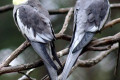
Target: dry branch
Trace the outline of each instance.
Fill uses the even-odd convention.
[[[77,66],[84,67],[89,67],[93,66],[98,63],[104,58],[112,51],[116,49],[118,46],[117,44],[116,44],[111,47],[112,48],[106,51],[101,52],[100,55],[99,55],[96,57],[90,60],[78,60],[78,61],[74,67],[73,66],[74,70]],[[4,67],[0,69],[0,76],[2,74],[14,72],[17,72],[30,69],[42,66],[43,64],[42,60],[37,60],[39,61],[36,61],[32,63],[25,64],[17,66]],[[61,57],[67,53],[68,49],[65,49],[65,53],[63,49],[62,51],[57,53],[59,57]]]
[[[11,71],[14,72],[28,69],[33,68],[40,66],[40,64],[44,65],[43,64],[41,60],[37,62],[32,63],[34,64],[29,64],[23,65],[12,67],[4,67],[0,69],[0,74],[6,72],[6,71],[11,72]],[[108,44],[107,45],[105,39],[106,40],[109,42],[110,42],[110,45],[112,41],[113,43],[117,42],[117,39],[119,42],[120,38],[119,35],[120,37],[120,33],[119,33],[114,36],[104,38],[93,41],[92,41],[90,45],[92,46],[96,46],[95,43],[100,46],[101,45],[106,44],[107,46]],[[67,54],[68,52],[68,48],[67,48],[63,50],[62,50],[57,53],[58,56],[61,57]],[[22,48],[21,46],[22,50],[19,51],[22,51],[23,50],[23,46]],[[83,65],[83,61],[82,63],[79,65]],[[99,44],[96,43],[100,42],[99,43]],[[88,47],[90,47],[89,45]],[[5,62],[4,64],[6,64]],[[15,58],[15,57],[14,56],[14,58]],[[6,59],[6,61],[7,61],[7,60]],[[89,62],[89,61],[88,60],[88,62]],[[88,64],[87,63],[87,65],[88,65]],[[14,70],[13,71],[13,69],[14,69]]]
[[[0,70],[3,66],[4,67],[8,66],[10,62],[12,62],[21,52],[22,54],[22,50],[23,51],[30,46],[30,43],[27,41],[26,41],[20,45],[16,50],[12,52],[10,56],[4,61],[0,64]],[[63,35],[61,36],[56,37],[59,38],[59,39],[63,37],[62,36],[65,38],[66,38],[64,34],[60,34]]]
[[[78,67],[91,67],[95,65],[101,61],[108,55],[111,54],[109,53],[118,48],[118,44],[115,44],[111,47],[112,48],[106,51],[102,51],[99,55],[94,58],[87,60],[82,60],[78,59],[77,63],[75,65],[72,69],[70,73],[70,74]]]
[[[120,8],[120,3],[115,3],[110,5],[112,9],[113,8]]]
[[[70,21],[72,15],[74,10],[75,9],[71,8],[68,13],[65,19],[63,26],[61,30],[58,34],[64,34],[64,33],[66,30]]]
[[[65,14],[71,9],[69,8],[60,8],[62,9],[54,10],[49,10],[49,12],[51,15],[58,14]],[[0,13],[8,11],[13,9],[14,6],[11,4],[10,4],[0,7]],[[120,8],[120,4],[119,3],[115,3],[110,5],[112,9],[113,8]]]
[[[32,80],[36,80],[36,79],[29,76],[35,69],[36,68],[34,68],[29,70],[25,73],[23,73],[23,76],[17,80],[30,80],[28,79]]]
[[[31,45],[28,43],[30,42],[26,41],[25,42],[14,51],[13,51],[9,57],[4,61],[3,62],[0,66],[0,70],[2,67],[5,67],[9,65],[9,63],[13,61],[18,55],[28,47]]]
[[[92,59],[88,60],[78,60],[78,61],[75,66],[74,65],[72,72],[76,67],[80,66],[81,67],[89,67],[93,66],[98,63],[106,57],[111,51],[115,50],[118,46],[117,43],[116,45],[113,45],[113,43],[114,44],[120,41],[120,33],[117,33],[116,35],[103,38],[92,41],[86,48],[89,50],[97,50],[99,51],[104,50],[108,50],[106,51],[101,52],[98,56]],[[8,73],[12,72],[16,72],[26,70],[33,68],[35,68],[43,65],[43,64],[42,60],[36,61],[32,63],[25,64],[16,66],[8,66],[10,62],[14,60],[18,55],[28,47],[30,46],[29,42],[27,41],[26,41],[12,53],[0,66],[0,74]],[[49,10],[50,14],[63,14],[68,12],[68,13],[65,20],[64,24],[61,30],[57,35],[56,33],[56,38],[59,39],[63,39],[69,41],[71,40],[71,36],[64,34],[64,33],[66,30],[68,25],[71,18],[71,16],[73,13],[73,8],[61,8],[63,9],[55,10]],[[111,27],[116,24],[119,23],[120,23],[120,18],[116,19],[115,19],[106,24],[105,26],[102,30],[106,29],[107,28]],[[11,10],[13,9],[13,5],[5,5],[7,6],[0,7],[0,13]],[[58,52],[57,53],[58,57],[61,57],[67,54],[68,52],[68,48],[62,50]],[[113,8],[120,7],[120,4],[111,4],[111,8]],[[112,46],[111,48],[111,44],[112,45],[114,46]]]
[[[71,36],[70,35],[62,34],[55,34],[56,38],[58,39],[62,39],[67,41],[71,41]]]
[[[58,14],[64,14],[68,13],[68,11],[72,8],[60,8],[62,9],[54,10],[49,10],[49,12],[51,15]]]
[[[109,28],[118,23],[120,23],[120,18],[116,18],[118,19],[115,19],[107,23],[102,30],[107,29],[105,28]]]
[[[90,48],[90,46],[94,46],[94,47],[98,46],[111,45],[120,41],[120,32],[118,33],[113,36],[106,37],[92,41],[89,46]]]
[[[101,46],[101,45],[110,45],[110,44],[113,44],[117,42],[120,40],[120,33],[118,33],[115,36],[109,36],[109,37],[101,38],[101,39],[95,40],[91,42],[91,44],[88,46],[88,50],[90,47]],[[12,53],[12,55],[10,55],[10,57],[6,60],[0,66],[2,69],[0,71],[3,70],[3,69],[5,66],[8,66],[10,62],[15,59],[18,55],[29,46],[29,43],[27,41],[21,45],[18,49],[17,49]],[[68,37],[68,35],[67,36],[65,34],[62,34],[62,35],[59,34],[59,35],[56,36],[58,39],[61,39],[62,38],[63,39],[63,37],[68,38],[70,40],[70,36]],[[60,55],[59,56],[62,56],[68,53],[67,52],[68,52],[68,49],[63,50],[63,53],[60,52]],[[112,23],[112,21],[110,22],[108,24]],[[117,19],[116,19],[117,20]],[[108,28],[108,27],[107,27]],[[2,67],[3,67],[3,68]],[[23,70],[23,69],[22,70]]]
[[[17,65],[16,67],[15,66],[11,68],[10,67],[5,67],[8,66],[10,62],[14,60],[23,50],[25,50],[28,46],[30,46],[30,43],[28,41],[25,41],[20,47],[15,50],[0,66],[0,74],[5,73],[7,71],[7,72],[11,72],[12,71],[12,72],[15,72],[16,70],[20,70],[21,71],[21,68],[22,70],[24,69],[25,71],[27,67],[27,69],[30,69],[33,66],[34,67],[34,66],[41,66],[36,63],[37,65],[31,65],[31,64],[29,64],[29,67],[27,63],[26,65],[22,65],[18,67]],[[63,26],[62,30],[60,31],[60,33],[58,33],[58,37],[57,38],[63,37],[62,36],[59,36],[59,35],[62,35],[65,37],[64,33],[66,31],[68,24],[70,20],[73,12],[73,8],[71,8],[67,15],[65,20],[65,24]],[[43,64],[43,62],[41,61],[41,64]],[[7,70],[5,71],[5,70]],[[40,63],[39,63],[40,64]],[[3,71],[4,70],[4,71]],[[3,72],[2,71],[3,71]],[[4,72],[5,71],[5,72]]]
[[[43,64],[42,60],[37,60],[39,61],[36,61],[32,63],[25,64],[17,66],[6,67],[2,67],[0,70],[0,76],[2,74],[14,72],[17,72],[30,69],[38,67],[42,65],[43,65]]]
[[[10,5],[7,5],[0,7],[0,13],[12,10],[14,6],[12,4],[8,4]]]
[[[0,66],[0,68],[8,66],[10,62],[16,58],[17,56],[29,46],[30,46],[30,43],[27,41],[26,41],[12,53]],[[65,19],[65,23],[64,23],[63,27],[59,33],[57,34],[58,36],[57,38],[59,38],[63,36],[65,37],[64,33],[66,30],[68,26],[70,20],[73,13],[73,8],[71,8],[67,15]],[[62,35],[60,36],[58,35]]]
[[[103,51],[96,57],[92,59],[86,60],[78,60],[78,63],[77,63],[79,67],[91,67],[95,65],[105,58],[106,56],[110,54],[110,52],[111,52],[116,49],[118,48],[118,44],[115,44],[111,47],[112,48],[106,51]]]

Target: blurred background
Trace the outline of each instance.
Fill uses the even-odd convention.
[[[7,11],[9,12],[0,13],[0,63],[8,57],[11,53],[14,50],[22,43],[25,41],[25,40],[21,34],[18,30],[14,23],[12,15],[12,11]],[[77,68],[72,74],[69,78],[69,80],[114,80],[115,76],[114,77],[114,73],[116,62],[117,52],[116,50],[114,51],[102,61],[98,64],[90,68]],[[42,4],[46,9],[51,10],[55,9],[64,8],[70,7],[75,5],[76,0],[40,0]],[[40,57],[35,53],[31,47],[29,48],[28,48],[11,63],[10,65],[14,66],[16,65],[28,63],[33,62],[36,60],[40,59]],[[63,25],[66,14],[60,14],[58,15],[52,15],[51,18],[52,24],[54,28],[55,33],[58,33]],[[96,35],[97,38],[113,35],[120,31],[120,26],[118,23],[115,27],[107,29]],[[40,80],[43,76],[47,74],[45,69],[44,66],[43,66],[36,69],[35,70],[31,75],[31,77],[35,78],[38,80]],[[15,73],[11,73],[3,75],[0,76],[0,80],[16,80],[22,76],[21,74]],[[55,42],[56,46],[56,50],[58,51],[62,49],[63,49],[69,45],[69,42],[61,40],[58,40]],[[111,16],[111,20],[116,18],[120,17],[120,8],[115,8],[117,9],[112,9]],[[84,59],[87,59],[92,58],[100,53],[98,52],[92,52],[92,55],[90,51],[89,54],[84,54]],[[7,4],[12,4],[12,1],[10,0],[0,0],[0,6],[3,6]],[[73,22],[72,24],[73,19],[73,17],[66,32],[66,34],[72,34],[72,28]],[[110,0],[110,3],[120,3],[120,0]],[[118,80],[120,80],[120,74],[118,77]],[[119,71],[120,73],[120,68]]]

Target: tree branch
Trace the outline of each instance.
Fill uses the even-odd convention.
[[[0,69],[0,76],[2,74],[14,72],[17,72],[30,69],[32,68],[36,68],[43,65],[43,64],[42,60],[37,60],[39,61],[36,61],[32,63],[25,64],[17,66],[3,67]]]
[[[120,23],[120,18],[116,18],[118,19],[115,19],[107,23],[102,30],[107,29],[105,28],[109,28],[118,23]]]
[[[89,48],[92,47],[100,46],[113,44],[119,41],[120,39],[120,33],[118,33],[114,36],[111,36],[99,39],[92,41],[88,47],[86,47],[90,50]],[[25,41],[24,43],[11,54],[0,66],[0,68],[10,65],[8,64],[13,60],[23,51],[30,45],[29,42]],[[60,39],[64,36],[64,37],[66,36],[62,34],[61,36],[60,34],[56,36],[59,40]],[[65,51],[65,54],[61,54],[61,52],[59,56],[67,54],[68,49],[63,50]],[[110,21],[108,24],[111,23]],[[107,28],[108,28],[108,27],[107,26]],[[68,37],[67,36],[67,38],[68,38]],[[70,40],[70,37],[69,38]]]
[[[64,14],[69,13],[67,12],[71,9],[69,8],[60,8],[62,9],[54,10],[49,10],[49,12],[51,15],[58,14]],[[14,6],[11,4],[10,4],[0,7],[0,13],[12,10]],[[120,4],[119,3],[115,3],[110,5],[112,9],[115,8],[120,8]]]
[[[2,13],[8,11],[13,10],[13,7],[15,7],[11,4],[10,4],[0,7],[0,13]]]
[[[28,47],[30,46],[30,43],[27,41],[26,41],[12,53],[0,66],[0,68],[8,66],[10,62],[14,60],[18,55]],[[64,33],[66,30],[68,26],[68,24],[70,20],[73,13],[73,8],[71,8],[67,15],[65,19],[65,22],[62,29],[57,35],[58,37],[56,38],[59,38],[63,36],[65,37]]]
[[[57,10],[49,10],[49,12],[51,15],[60,14],[64,14],[68,13],[68,11],[73,7],[69,8],[61,8]]]
[[[29,76],[35,69],[36,68],[34,68],[29,70],[25,73],[21,72],[18,73],[23,73],[23,76],[17,80],[36,80],[36,79]]]
[[[70,21],[72,15],[74,10],[75,9],[71,8],[68,13],[65,19],[63,26],[61,30],[58,34],[64,34],[64,33],[66,30]]]
[[[88,47],[93,46],[93,47],[100,46],[111,45],[120,41],[120,32],[114,35],[115,36],[110,36],[99,39],[95,40],[90,43]]]
[[[112,46],[111,49],[110,49],[106,51],[101,52],[100,55],[99,55],[96,57],[92,59],[88,60],[78,60],[78,61],[74,67],[74,70],[77,66],[84,67],[89,67],[93,66],[98,63],[110,53],[108,52],[110,52],[116,49],[117,47],[118,49],[118,45],[116,44]],[[43,65],[43,64],[42,60],[37,60],[39,61],[36,61],[32,63],[25,64],[17,66],[3,67],[0,69],[0,76],[2,74],[14,72],[17,72],[30,69],[33,68],[39,67]],[[66,54],[67,51],[68,53],[68,49],[65,49],[65,52],[63,51],[57,53],[59,57],[61,57]],[[62,52],[62,56],[61,54]]]
[[[115,44],[111,47],[112,48],[106,51],[102,51],[99,55],[94,58],[87,60],[82,60],[78,59],[77,63],[75,65],[72,69],[69,75],[78,67],[87,67],[85,68],[90,67],[91,67],[95,65],[101,61],[108,55],[111,53],[109,52],[113,52],[112,51],[118,48],[118,44]]]
[[[71,72],[77,67],[79,66],[82,67],[90,67],[95,65],[105,58],[111,51],[115,50],[118,46],[117,43],[116,45],[112,45],[114,44],[120,41],[120,33],[115,34],[117,35],[106,37],[99,39],[91,41],[91,42],[86,48],[88,49],[84,51],[90,50],[99,51],[103,50],[107,50],[108,51],[103,51],[96,57],[92,59],[86,60],[78,60],[78,61],[74,67],[73,68]],[[13,52],[11,54],[0,66],[0,74],[10,73],[13,72],[17,72],[30,69],[33,68],[35,68],[43,65],[43,64],[42,60],[36,61],[32,63],[25,64],[16,66],[8,66],[11,61],[12,61],[22,52],[28,47],[30,46],[30,43],[27,41],[24,42],[24,43]],[[71,18],[72,13],[73,15],[73,8],[61,8],[63,9],[55,10],[49,10],[50,14],[63,14],[68,12],[67,16],[66,16],[64,24],[61,30],[58,34],[55,35],[57,39],[62,39],[68,41],[72,40],[71,39],[71,36],[64,34],[64,33],[66,30],[68,26],[70,20]],[[113,20],[109,22],[108,22],[102,30],[106,29],[107,28],[111,27],[116,24],[119,23],[120,23],[120,18],[118,18]],[[13,9],[13,5],[5,5],[7,6],[0,7],[0,13],[11,10]],[[68,52],[68,48],[62,50],[58,52],[57,53],[58,57],[61,57],[67,54]],[[120,4],[111,4],[111,8],[113,8],[120,7]]]
[[[115,3],[110,5],[112,9],[113,8],[120,8],[120,3]]]
[[[16,50],[12,52],[10,56],[4,61],[3,62],[0,66],[0,70],[3,66],[4,67],[8,66],[10,62],[11,62],[21,53],[28,47],[30,46],[29,42],[27,41],[26,41],[21,45],[16,49]]]
[[[115,44],[111,47],[112,48],[106,51],[103,51],[96,57],[92,59],[86,60],[78,60],[78,63],[77,63],[79,67],[91,67],[95,65],[105,58],[106,56],[110,54],[110,52],[111,52],[116,49],[118,48],[118,44]]]

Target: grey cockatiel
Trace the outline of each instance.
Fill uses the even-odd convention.
[[[104,25],[108,18],[109,17],[110,9],[109,1],[107,0],[77,0],[74,11],[74,31],[71,43],[69,50],[69,53],[66,61],[65,66],[61,75],[60,76],[60,80],[66,80],[69,73],[72,67],[75,63],[77,60],[83,49],[92,39],[95,33],[95,32],[100,31],[100,30]]]
[[[13,14],[14,19],[17,26],[22,33],[28,40],[31,44],[34,49],[37,53],[37,54],[41,56],[50,76],[51,80],[58,80],[57,75],[57,67],[55,63],[53,61],[51,57],[52,57],[57,61],[60,66],[61,66],[61,64],[59,60],[56,55],[54,44],[53,42],[55,39],[54,33],[52,28],[51,23],[49,19],[49,16],[48,11],[43,8],[40,3],[39,0],[13,0],[14,7]]]

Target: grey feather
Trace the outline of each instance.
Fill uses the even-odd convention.
[[[62,73],[60,77],[60,80],[66,80],[68,76],[70,71],[71,71],[72,68],[79,56],[82,50],[82,49],[78,51],[74,54],[71,52],[73,51],[69,51],[69,54],[66,61],[65,66]]]
[[[56,54],[55,50],[53,54],[52,53],[54,49],[55,49],[52,44],[53,44],[53,40],[55,40],[54,31],[53,31],[51,23],[49,19],[50,18],[49,15],[48,11],[41,6],[39,0],[27,0],[29,1],[23,4],[17,5],[14,6],[13,14],[14,20],[17,26],[22,33],[30,42],[32,46],[37,53],[42,58],[45,65],[48,71],[49,75],[51,79],[52,80],[58,80],[57,75],[57,70],[58,70],[56,65],[53,60],[52,57],[54,57],[56,61],[57,61],[59,65],[61,64],[59,60],[56,55]]]
[[[90,32],[86,32],[83,38],[82,39],[75,48],[72,53],[74,53],[80,50],[86,46],[92,39],[95,33]]]
[[[48,44],[42,43],[41,43],[30,41],[31,44],[34,49],[38,54],[40,57],[41,55],[41,57],[44,61],[50,65],[55,69],[57,70],[57,68],[55,64],[50,57],[46,49],[47,48],[46,45]]]
[[[31,30],[32,28],[33,33],[33,35],[32,33],[30,37],[30,34],[27,35],[25,32],[23,35],[25,34],[28,38],[29,35],[29,39],[33,41],[43,42],[45,43],[55,39],[54,32],[51,26],[51,23],[48,17],[44,14],[41,14],[45,11],[41,12],[43,11],[40,12],[38,8],[38,10],[35,8],[29,5],[24,5],[20,6],[14,9],[16,10],[13,11],[17,11],[13,14],[14,18],[14,19],[17,24],[21,32],[22,30],[20,28],[21,27],[19,22],[19,25],[17,20],[19,16],[20,21],[18,22],[22,21],[20,22],[25,26],[23,27],[27,27],[28,32],[30,28]],[[37,38],[40,38],[44,40],[45,41],[41,41],[40,39]],[[18,15],[18,17],[15,16]],[[32,35],[34,37],[31,37]]]
[[[101,21],[103,20],[106,14],[108,9],[108,5],[110,5],[106,2],[103,1],[105,0],[101,1],[97,0],[98,1],[95,1],[91,4],[89,5],[86,11],[86,12],[88,16],[88,22],[90,23],[94,23],[97,25],[95,26],[100,26]]]
[[[75,7],[74,14],[74,24],[73,28],[74,32],[72,38],[69,50],[69,53],[66,61],[65,66],[61,75],[60,76],[60,80],[66,80],[68,76],[70,71],[74,65],[77,60],[83,49],[92,39],[96,31],[99,31],[103,26],[107,20],[110,10],[109,11],[110,7],[108,0],[77,0]]]
[[[46,46],[47,44],[35,42],[32,41],[30,42],[32,46],[39,56],[41,56],[42,59],[45,65],[52,80],[57,80],[57,67],[53,61],[50,57],[46,49],[48,47]]]
[[[58,59],[55,49],[56,51],[54,43],[52,41],[51,44],[50,43],[52,51],[53,59],[56,60],[60,67],[62,68],[62,65],[59,59]]]
[[[51,80],[58,80],[57,71],[49,64],[45,62],[44,63],[45,65],[48,70],[49,75]]]
[[[20,12],[20,19],[22,20],[24,25],[27,25],[28,29],[31,28],[33,29],[34,35],[36,38],[36,34],[39,33],[40,36],[41,34],[44,35],[44,37],[48,38],[48,42],[49,41],[54,38],[54,36],[51,31],[52,31],[50,23],[50,20],[42,14],[40,12],[39,14],[37,10],[32,8],[33,7],[27,6],[23,6],[19,8]],[[49,37],[50,38],[46,37],[46,36],[47,34]],[[27,15],[22,15],[25,14]]]

